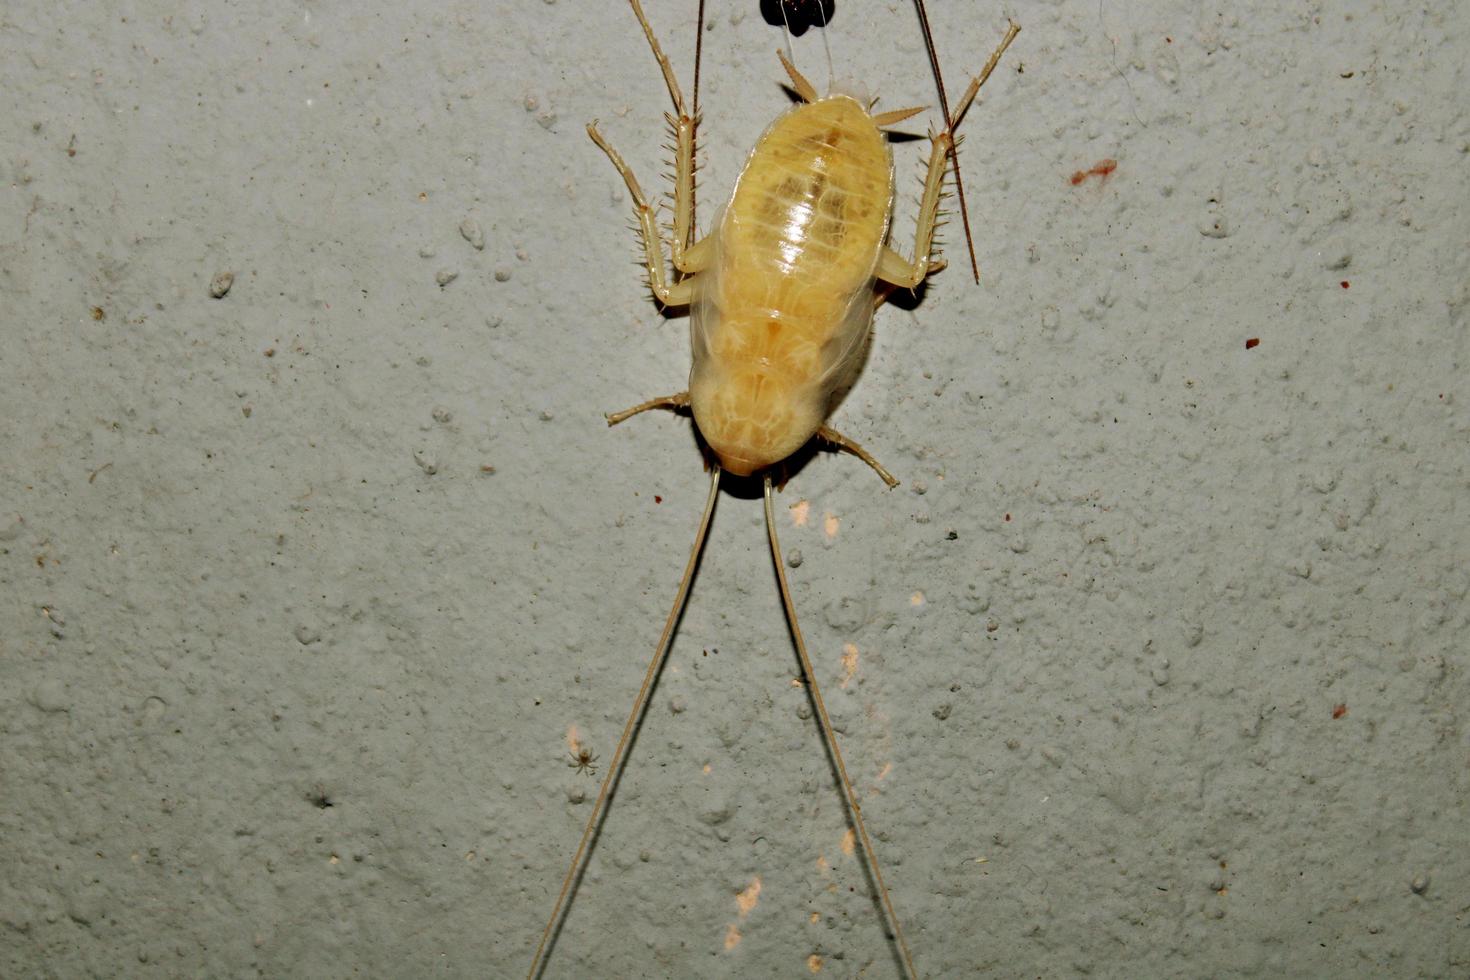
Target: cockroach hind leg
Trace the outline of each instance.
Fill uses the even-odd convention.
[[[658,409],[665,409],[677,412],[688,407],[690,403],[689,392],[685,391],[673,395],[654,398],[622,411],[614,413],[606,413],[605,417],[609,426],[618,424],[636,415],[649,410]]]
[[[828,426],[823,424],[817,431],[817,437],[840,449],[855,455],[869,465],[884,481],[890,489],[897,487],[900,482],[867,451],[860,444]]]

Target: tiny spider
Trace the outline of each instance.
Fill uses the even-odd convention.
[[[597,768],[595,764],[598,759],[587,747],[578,746],[575,751],[571,752],[567,766],[574,768],[578,772],[592,776],[596,774]]]

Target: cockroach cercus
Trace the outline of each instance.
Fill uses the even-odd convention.
[[[673,234],[669,244],[676,277],[667,274],[655,212],[629,167],[592,122],[586,130],[619,172],[633,198],[651,291],[663,306],[691,308],[692,368],[687,389],[607,416],[610,426],[653,408],[689,411],[713,459],[708,497],[678,592],[531,964],[531,980],[541,973],[596,828],[625,764],[628,745],[668,651],[712,517],[722,469],[740,477],[762,474],[767,533],[780,593],[807,687],[850,817],[904,968],[911,977],[918,975],[872,845],[804,644],[787,582],[775,525],[771,470],[814,438],[860,457],[892,488],[898,481],[864,449],[826,424],[835,399],[852,384],[861,366],[875,309],[893,288],[913,289],[945,264],[931,252],[953,133],[1020,27],[1014,24],[958,102],[945,130],[932,135],[912,261],[888,246],[894,191],[892,158],[883,130],[923,110],[914,108],[872,113],[871,105],[836,91],[823,98],[785,55],[777,52],[799,102],[778,117],[758,139],[711,234],[691,243],[696,119],[687,111],[680,87],[638,0],[629,0],[672,95],[676,152]]]

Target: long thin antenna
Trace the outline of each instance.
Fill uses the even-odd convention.
[[[822,2],[818,0],[818,9],[821,19],[822,36],[829,70],[828,87],[830,93],[835,83],[835,72],[827,29],[828,24],[825,6]]]
[[[694,128],[691,135],[691,158],[697,163],[697,129],[700,116],[699,106],[700,74],[702,59],[702,42],[705,20],[705,0],[698,0],[697,13],[696,46],[694,64],[692,109],[692,117],[694,121]],[[691,239],[696,236],[697,190],[697,181],[691,181],[690,192],[690,212],[689,235]],[[684,241],[683,246],[688,249],[692,241]]]
[[[528,980],[535,980],[545,967],[544,955],[549,956],[553,938],[563,914],[566,901],[575,881],[579,878],[585,853],[605,810],[605,805],[621,775],[627,759],[626,749],[632,733],[646,709],[650,692],[669,651],[675,627],[684,606],[707,535],[718,495],[720,467],[712,464],[709,494],[691,551],[674,603],[604,779],[597,799],[546,926],[527,975]]]
[[[794,63],[794,56],[791,41],[792,33],[788,13],[785,2],[779,2],[778,5],[781,10],[787,57]]]
[[[764,497],[766,521],[773,562],[775,566],[784,609],[813,702],[816,707],[822,733],[838,772],[846,804],[860,838],[867,862],[879,891],[884,908],[909,976],[917,979],[919,975],[916,971],[894,907],[881,875],[875,851],[865,827],[860,808],[819,689],[817,679],[800,630],[785,571],[776,529],[771,478],[767,475],[764,480]]]
[[[694,65],[693,102],[693,116],[697,119],[699,115],[699,84],[702,56],[702,37],[704,32],[705,14],[705,0],[698,0],[697,9],[697,20],[696,47]]]
[[[924,0],[914,0],[922,30],[928,55],[939,92],[939,97],[947,131],[953,136],[954,126],[950,113],[946,91],[933,40]],[[968,216],[967,206],[958,158],[958,144],[952,140],[949,151],[954,169],[956,189],[960,204],[960,209],[975,283],[979,283],[979,273]]]
[[[822,38],[828,66],[828,87],[829,93],[834,84],[835,71],[827,28],[829,24],[828,9],[832,0],[773,0],[769,5],[763,2],[761,6],[768,23],[774,24],[768,9],[773,6],[779,9],[784,32],[787,60],[795,63],[794,53],[791,38],[802,36],[809,27],[816,26],[821,28]],[[798,16],[794,28],[792,20],[793,15]]]

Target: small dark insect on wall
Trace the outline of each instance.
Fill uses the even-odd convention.
[[[804,34],[809,27],[824,27],[831,22],[835,13],[835,0],[759,0],[762,18],[771,26],[786,26],[792,35],[798,37]]]

